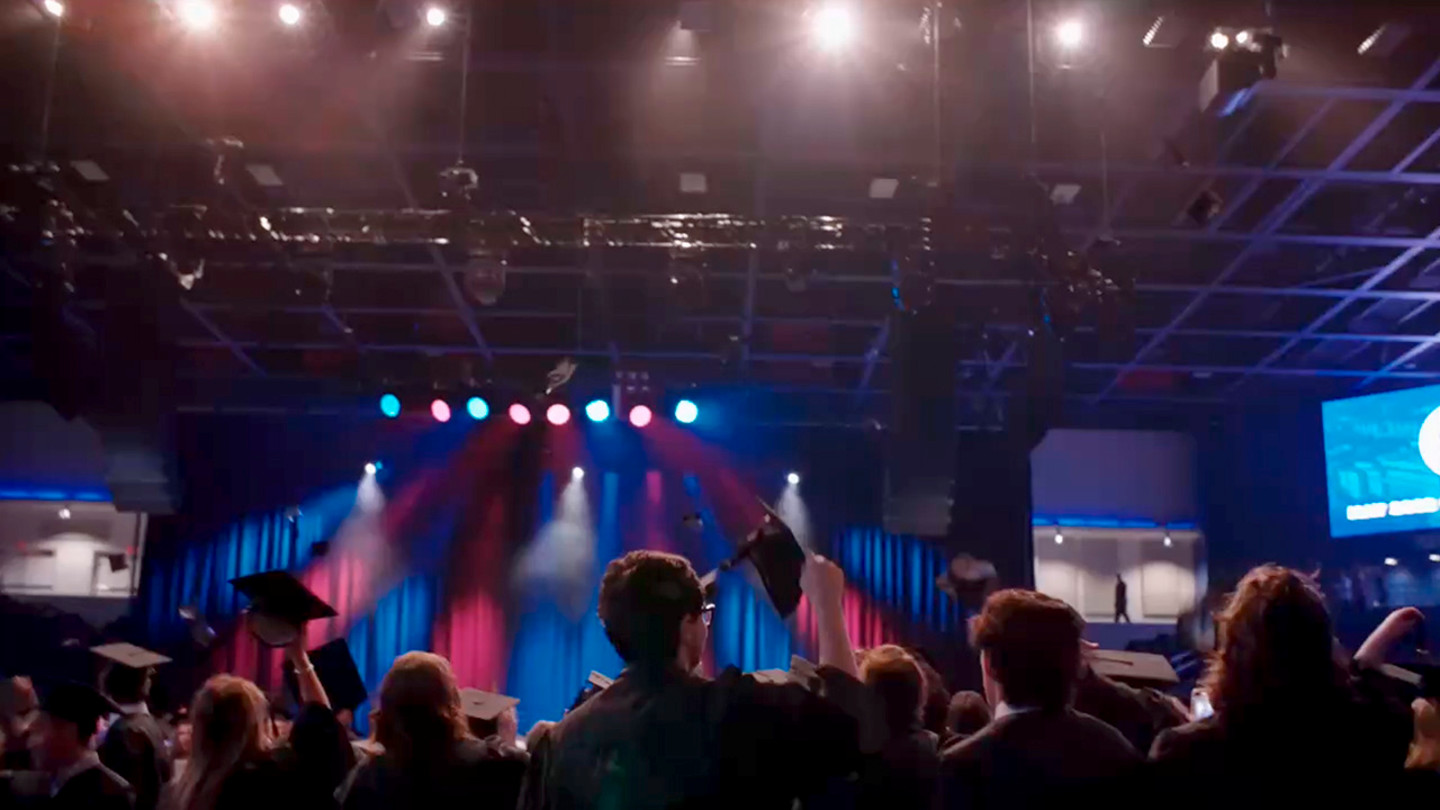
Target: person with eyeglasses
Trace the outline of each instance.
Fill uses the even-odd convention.
[[[546,734],[532,753],[519,806],[523,810],[578,810],[582,808],[782,808],[790,810],[796,799],[823,795],[859,767],[862,715],[794,683],[764,683],[731,667],[712,680],[699,674],[714,606],[708,603],[699,577],[685,558],[656,551],[633,551],[610,563],[601,582],[598,611],[608,638],[627,665],[614,683],[572,711]],[[850,684],[862,691],[842,612],[844,575],[834,563],[814,555],[807,560],[800,580],[819,629],[821,677],[831,694],[843,694]]]

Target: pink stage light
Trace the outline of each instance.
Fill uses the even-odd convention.
[[[518,403],[513,403],[508,410],[508,415],[513,422],[518,425],[526,425],[531,422],[532,416],[528,408],[522,404]]]
[[[444,423],[449,421],[451,417],[451,410],[447,402],[441,399],[437,399],[432,402],[430,409],[433,418],[438,422]]]
[[[643,428],[647,426],[651,423],[653,416],[651,409],[643,405],[636,405],[629,411],[629,420],[632,425],[637,428]]]
[[[560,403],[556,403],[549,406],[546,412],[546,417],[548,422],[553,425],[558,426],[568,423],[571,415],[568,407]]]

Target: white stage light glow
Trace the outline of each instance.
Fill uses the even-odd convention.
[[[294,26],[300,23],[302,16],[301,8],[292,3],[283,3],[278,10],[278,16],[281,22],[287,26]]]
[[[813,13],[811,21],[811,33],[818,46],[827,51],[836,51],[847,47],[855,38],[857,31],[857,24],[853,11],[848,7],[837,4],[831,4],[818,9]]]
[[[68,520],[72,517],[72,513],[69,507],[61,507],[58,511],[58,517],[62,520]]]
[[[1236,35],[1235,39],[1236,43],[1242,46],[1245,46],[1249,44],[1251,39],[1251,32],[1248,30],[1241,30]]]
[[[375,475],[378,470],[378,465],[374,462],[369,462],[365,464],[364,469],[366,475],[371,476]]]
[[[1058,545],[1063,544],[1064,540],[1063,534],[1057,529],[1054,536],[1054,542]]]
[[[1394,567],[1398,565],[1398,559],[1391,557],[1386,557],[1383,561],[1386,566]]]
[[[446,10],[438,6],[431,6],[426,9],[424,17],[426,24],[432,27],[442,27],[446,22],[448,16]]]
[[[791,472],[786,475],[786,480],[789,485],[794,486],[800,484],[800,475],[796,472]]]
[[[52,16],[58,18],[63,17],[65,12],[65,6],[58,0],[44,0],[43,7],[46,12]]]
[[[571,474],[574,479],[584,479],[585,472],[583,468],[577,466],[572,469]]]
[[[218,12],[214,4],[206,0],[182,0],[177,7],[177,12],[180,19],[187,27],[197,30],[208,30],[214,27],[218,19]]]
[[[1081,45],[1084,39],[1084,26],[1079,20],[1071,19],[1059,24],[1056,29],[1056,37],[1061,46],[1068,49],[1072,49]]]
[[[1228,47],[1230,40],[1228,36],[1222,31],[1216,30],[1209,36],[1209,43],[1212,48],[1216,50],[1223,50]]]

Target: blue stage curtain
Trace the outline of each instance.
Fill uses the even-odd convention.
[[[846,573],[849,585],[867,598],[870,608],[882,611],[901,635],[920,637],[928,630],[943,633],[961,632],[964,614],[959,605],[936,586],[936,580],[947,570],[949,559],[943,551],[924,539],[913,536],[891,534],[877,528],[851,527],[841,530],[833,540],[832,555]]]

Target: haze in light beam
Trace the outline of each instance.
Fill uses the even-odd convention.
[[[535,537],[522,553],[515,569],[516,584],[527,593],[548,595],[572,617],[578,617],[588,606],[596,555],[596,535],[593,518],[583,478],[571,478],[563,489],[553,519],[540,528]]]

